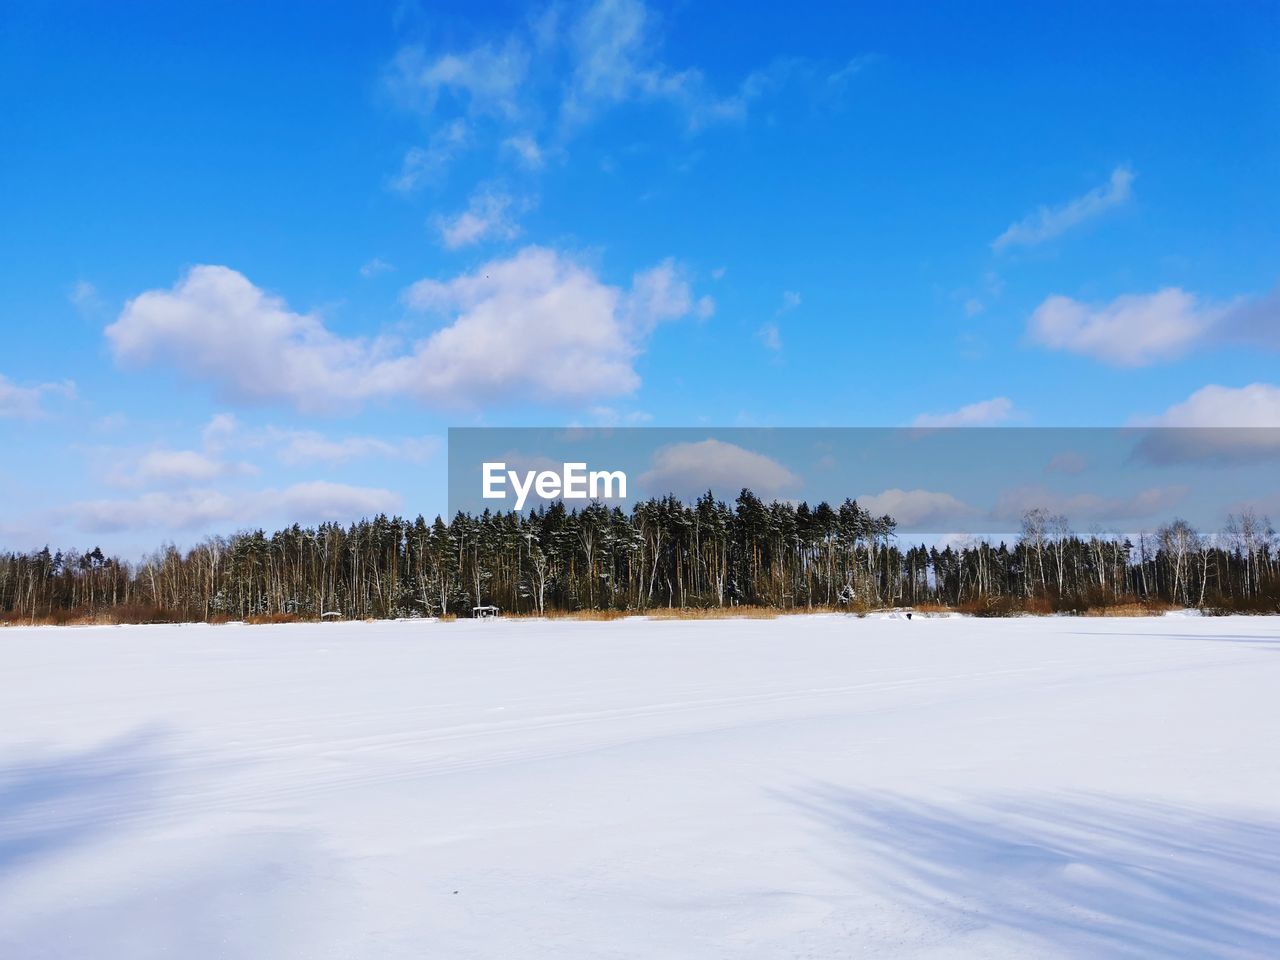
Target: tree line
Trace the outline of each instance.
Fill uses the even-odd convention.
[[[598,503],[568,511],[561,502],[526,513],[457,514],[451,521],[378,516],[347,525],[333,523],[208,538],[187,550],[168,545],[134,564],[93,551],[0,553],[0,618],[12,622],[63,622],[94,617],[122,622],[239,620],[257,617],[368,618],[469,615],[474,605],[494,605],[506,612],[540,614],[559,612],[747,606],[863,610],[892,606],[936,605],[982,614],[1079,611],[1137,603],[1280,613],[1280,545],[1269,519],[1247,512],[1231,517],[1224,530],[1204,535],[1178,519],[1146,535],[1076,534],[1065,517],[1029,510],[1014,543],[972,540],[933,547],[900,543],[893,517],[874,515],[851,499],[838,506],[765,502],[744,488],[732,506],[707,493],[690,505],[670,497],[639,502],[628,512]]]

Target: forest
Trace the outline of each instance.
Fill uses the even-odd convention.
[[[559,503],[528,513],[457,514],[451,521],[378,516],[345,526],[334,523],[208,538],[186,550],[167,545],[134,564],[97,550],[0,553],[0,623],[147,622],[470,616],[474,605],[495,605],[505,614],[548,615],[597,611],[704,610],[737,607],[861,611],[894,607],[943,608],[987,616],[1187,607],[1216,612],[1280,613],[1280,544],[1270,520],[1248,511],[1231,517],[1221,531],[1201,532],[1179,519],[1142,534],[1075,533],[1067,517],[1029,510],[1013,543],[972,539],[932,546],[900,543],[893,518],[873,515],[850,499],[838,506],[764,502],[745,488],[731,506],[707,493],[690,505],[671,497],[638,503],[628,512],[596,503],[572,512]]]

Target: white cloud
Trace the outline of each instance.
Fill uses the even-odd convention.
[[[650,413],[637,410],[624,413],[612,407],[597,404],[588,411],[593,419],[599,424],[605,426],[616,426],[620,425],[635,426],[650,422],[654,419]]]
[[[472,144],[472,131],[470,125],[462,119],[456,119],[436,130],[430,138],[426,147],[414,147],[407,151],[403,160],[400,173],[391,180],[392,189],[408,193],[428,182],[438,180],[455,158]]]
[[[377,458],[417,462],[422,462],[435,455],[440,446],[440,439],[432,436],[392,438],[361,436],[330,437],[316,430],[284,429],[272,426],[254,430],[242,430],[233,415],[223,413],[214,416],[201,433],[205,451],[212,459],[233,444],[241,448],[272,448],[278,461],[290,465],[323,463],[334,466],[357,460]]]
[[[391,440],[369,436],[328,437],[316,431],[276,431],[273,435],[280,445],[276,456],[283,462],[290,465],[319,462],[334,465],[371,458],[378,458],[422,462],[433,456],[440,449],[440,440],[434,437],[406,438]]]
[[[363,397],[371,392],[370,374],[378,369],[378,347],[362,340],[341,338],[328,331],[316,315],[290,312],[283,300],[259,289],[240,273],[223,266],[195,266],[170,290],[151,290],[132,299],[105,333],[117,362],[133,366],[162,364],[200,380],[214,382],[225,396],[243,400],[287,400],[304,409],[324,409],[339,401]]]
[[[1239,388],[1209,385],[1197,390],[1186,400],[1171,406],[1162,415],[1137,421],[1138,425],[1158,428],[1142,434],[1136,446],[1136,454],[1146,461],[1161,465],[1192,462],[1249,463],[1280,457],[1280,386],[1263,383],[1255,383]]]
[[[1259,427],[1280,428],[1280,386],[1263,383],[1255,383],[1239,388],[1232,388],[1219,385],[1208,385],[1194,392],[1187,400],[1173,405],[1146,425],[1170,427]]]
[[[228,413],[220,413],[213,416],[202,432],[202,440],[205,450],[211,452],[221,452],[232,440],[239,428],[238,422],[234,416]]]
[[[420,46],[404,47],[394,58],[389,82],[393,91],[424,113],[433,112],[442,96],[452,96],[468,113],[491,114],[513,119],[519,112],[519,95],[529,67],[529,54],[523,43],[513,37],[498,45],[486,43],[460,53],[446,53],[430,58]]]
[[[768,350],[776,352],[781,351],[783,344],[780,328],[777,322],[767,322],[756,331],[756,337]],[[798,308],[802,302],[802,296],[796,291],[784,291],[779,307],[775,311],[774,315],[775,321]]]
[[[586,122],[610,107],[630,102],[664,102],[679,110],[690,130],[697,130],[714,123],[744,120],[752,103],[799,77],[840,92],[854,72],[846,67],[832,74],[819,75],[810,62],[796,58],[780,58],[767,66],[750,72],[731,93],[722,96],[713,91],[702,71],[694,67],[676,70],[660,59],[661,34],[658,19],[641,0],[595,0],[572,24],[568,33],[570,58],[573,66],[561,108],[561,119],[570,126]]]
[[[470,131],[497,132],[492,146],[510,153],[530,171],[543,167],[550,142],[553,151],[583,125],[616,106],[628,103],[662,103],[671,107],[692,131],[713,123],[743,120],[752,103],[794,81],[804,81],[817,97],[842,96],[850,79],[866,62],[856,58],[834,70],[799,58],[782,59],[749,73],[726,96],[717,93],[699,68],[671,68],[661,59],[661,19],[641,0],[595,0],[564,7],[550,4],[541,16],[527,17],[523,26],[463,50],[428,52],[418,45],[403,48],[392,61],[386,78],[390,91],[404,105],[428,117],[451,116],[468,119]],[[397,184],[407,189],[424,179],[416,171],[437,166],[440,150],[428,147],[411,154]]]
[[[1002,492],[991,514],[992,519],[1015,524],[1028,510],[1040,508],[1054,514],[1065,515],[1072,523],[1134,521],[1152,518],[1166,518],[1187,496],[1189,489],[1184,486],[1152,487],[1130,495],[1109,495],[1086,492],[1076,493],[1064,493],[1041,486],[1028,485]]]
[[[657,450],[653,456],[650,469],[639,478],[640,485],[654,495],[672,493],[683,496],[695,496],[710,488],[722,496],[732,496],[745,486],[761,497],[775,497],[799,487],[800,478],[779,462],[767,456],[724,441],[709,438],[702,441],[672,444]]]
[[[1045,473],[1055,473],[1067,476],[1076,476],[1081,474],[1089,467],[1089,461],[1086,456],[1076,451],[1069,450],[1053,455],[1045,466]]]
[[[1265,295],[1254,299],[1241,298],[1236,300],[1227,311],[1221,323],[1221,331],[1223,339],[1234,342],[1259,345],[1274,349],[1280,348],[1280,284]]]
[[[0,419],[8,418],[27,420],[40,419],[48,414],[43,402],[48,398],[57,397],[72,399],[76,396],[75,384],[70,380],[59,383],[45,383],[24,387],[18,385],[0,373]]]
[[[100,471],[107,483],[123,487],[152,487],[187,488],[206,485],[217,479],[256,474],[258,470],[251,464],[224,457],[225,450],[238,438],[239,427],[233,415],[222,413],[212,417],[201,432],[202,450],[176,449],[160,446],[144,450],[111,451],[113,462],[106,464]]]
[[[891,488],[876,494],[864,494],[856,498],[859,505],[875,516],[890,515],[902,527],[931,527],[935,529],[944,529],[974,515],[975,509],[948,493],[920,489],[906,490]]]
[[[400,505],[399,496],[385,489],[361,487],[318,481],[293,485],[281,490],[269,489],[232,495],[209,489],[188,490],[176,493],[147,493],[132,499],[103,499],[74,503],[62,515],[80,528],[92,532],[112,532],[128,530],[199,530],[234,524],[256,524],[271,521],[310,523],[333,521],[347,522],[380,513],[397,511]]]
[[[586,8],[571,30],[570,42],[575,64],[564,109],[571,122],[586,119],[601,106],[640,98],[681,96],[686,85],[696,81],[696,72],[674,72],[653,60],[654,40],[651,35],[652,18],[641,0],[598,0]]]
[[[1120,366],[1138,366],[1182,356],[1197,346],[1253,345],[1271,349],[1280,348],[1280,287],[1261,298],[1238,297],[1224,304],[1212,303],[1172,286],[1151,294],[1123,295],[1105,304],[1087,304],[1061,295],[1050,296],[1035,310],[1028,323],[1029,339],[1046,347],[1077,353]]]
[[[305,411],[345,409],[374,398],[407,397],[440,407],[465,407],[517,395],[530,404],[629,394],[640,384],[633,363],[655,326],[698,310],[682,271],[672,260],[636,274],[630,290],[602,283],[592,270],[551,249],[529,246],[506,260],[495,260],[448,281],[422,280],[407,289],[404,300],[412,307],[442,315],[445,325],[407,349],[384,339],[347,338],[332,333],[317,315],[292,312],[282,299],[262,291],[240,273],[222,266],[193,267],[172,289],[148,291],[131,300],[105,333],[117,362],[132,366],[160,365],[213,385],[223,397],[246,402],[283,402]]]
[[[827,85],[838,94],[843,94],[847,89],[851,81],[871,65],[875,58],[871,55],[862,55],[850,59],[843,65],[829,74],[826,79]]]
[[[1008,397],[996,397],[964,406],[954,411],[938,414],[921,414],[915,418],[912,425],[921,428],[974,427],[989,426],[1009,421],[1019,415]]]
[[[475,244],[487,239],[511,240],[520,234],[520,227],[510,219],[509,213],[513,204],[512,198],[505,193],[487,187],[476,191],[470,199],[468,209],[451,218],[441,217],[435,219],[444,246],[451,250]]]
[[[692,295],[680,269],[670,260],[634,276],[630,292],[601,283],[591,270],[549,249],[529,246],[510,259],[489,262],[472,273],[448,281],[420,280],[407,291],[406,302],[420,309],[453,314],[453,322],[420,344],[412,361],[402,362],[401,375],[420,396],[442,403],[475,401],[520,392],[529,400],[621,395],[632,392],[640,383],[632,362],[657,324],[683,317],[693,309]]]
[[[104,415],[93,422],[92,427],[96,432],[109,434],[117,432],[125,428],[129,423],[128,417],[122,413],[117,412]]]
[[[94,284],[85,280],[80,280],[73,284],[68,293],[68,301],[79,310],[83,312],[91,312],[101,307],[101,301],[97,290]]]
[[[183,486],[207,483],[228,476],[256,473],[255,469],[249,464],[223,460],[209,454],[191,450],[157,449],[144,453],[138,460],[131,474],[120,479],[133,486],[166,485]]]
[[[642,334],[650,333],[658,324],[694,313],[701,319],[714,313],[714,302],[705,295],[695,303],[684,271],[673,259],[667,258],[655,267],[639,272],[633,277],[632,292],[626,304],[626,315],[633,329]]]
[[[1178,288],[1167,288],[1148,295],[1123,295],[1106,304],[1085,304],[1067,297],[1055,295],[1046,299],[1031,316],[1027,330],[1033,341],[1048,348],[1076,353],[1119,366],[1141,366],[1181,355],[1210,332],[1226,313],[1223,308],[1204,304],[1196,297]]]
[[[541,169],[545,163],[545,156],[534,137],[529,134],[519,134],[507,138],[503,143],[504,147],[515,154],[528,169],[535,170]]]
[[[278,515],[302,522],[337,521],[356,519],[376,514],[393,512],[400,509],[401,497],[392,491],[379,488],[361,487],[323,481],[312,481],[293,485],[279,492],[265,491],[259,509],[272,510]]]
[[[1059,207],[1042,206],[1033,214],[1009,226],[991,245],[998,252],[1010,246],[1032,246],[1059,236],[1072,228],[1124,203],[1130,198],[1133,173],[1125,167],[1118,167],[1112,173],[1107,183]]]
[[[360,275],[366,279],[374,277],[394,270],[393,265],[378,257],[375,257],[361,266],[359,270]]]

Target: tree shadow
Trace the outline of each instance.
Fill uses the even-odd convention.
[[[0,883],[40,858],[52,857],[69,848],[94,841],[151,805],[162,766],[157,748],[163,737],[157,729],[143,729],[84,751],[53,757],[13,758],[0,764]]]
[[[53,755],[32,753],[0,760],[0,957],[27,960],[168,960],[236,960],[263,957],[359,956],[350,944],[325,952],[330,921],[346,907],[337,882],[343,867],[305,831],[273,822],[245,826],[224,824],[198,806],[185,814],[172,803],[176,785],[186,793],[198,788],[210,772],[175,757],[169,734],[147,727],[90,749]],[[176,836],[156,829],[175,815],[184,827]]]
[[[1280,820],[1209,814],[1188,807],[1091,795],[978,802],[946,807],[879,793],[851,791],[828,785],[784,798],[841,839],[839,869],[863,880],[873,873],[879,889],[908,907],[965,928],[1001,928],[1090,958],[1280,958]]]

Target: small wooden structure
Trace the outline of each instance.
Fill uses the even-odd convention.
[[[474,607],[473,606],[472,617],[478,619],[497,618],[500,612],[498,607],[493,605],[483,605]]]

